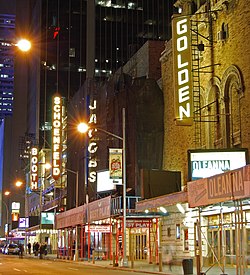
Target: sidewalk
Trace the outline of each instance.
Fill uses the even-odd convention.
[[[66,261],[74,263],[82,264],[110,269],[129,270],[144,273],[153,274],[180,275],[184,274],[182,265],[173,265],[171,268],[167,265],[163,265],[161,273],[159,270],[159,265],[155,264],[150,264],[145,261],[135,261],[132,269],[131,262],[128,263],[128,267],[124,267],[120,266],[116,267],[113,267],[113,262],[109,260],[95,260],[95,262],[84,260],[80,260],[77,262],[70,260],[57,258],[57,255],[49,254],[44,257],[44,259],[58,261]],[[211,268],[205,266],[202,270],[203,274],[212,275],[219,275],[223,274],[228,275],[236,275],[236,267],[226,267],[224,274],[219,267],[215,266]],[[250,275],[250,269],[245,270],[245,275]],[[193,274],[197,274],[195,265],[193,267]],[[33,255],[26,255],[26,257],[39,258]]]

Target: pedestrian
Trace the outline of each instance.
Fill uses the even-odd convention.
[[[75,255],[76,243],[74,239],[72,247],[72,254],[74,260]]]
[[[45,247],[43,243],[40,245],[40,259],[44,258],[43,257]]]
[[[48,251],[47,246],[48,248],[47,243],[46,241],[44,244],[44,255],[47,255]]]
[[[19,258],[23,258],[24,246],[23,244],[19,244]]]
[[[31,255],[31,243],[29,241],[28,246],[28,254]]]
[[[38,256],[39,248],[40,248],[40,244],[37,242],[36,241],[35,248],[35,256]]]
[[[172,271],[172,269],[173,259],[171,250],[168,250],[167,253],[166,258],[166,262],[169,266],[169,270]]]

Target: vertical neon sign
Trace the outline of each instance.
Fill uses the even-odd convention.
[[[36,147],[32,147],[31,150],[30,171],[30,186],[31,190],[37,190],[38,188],[38,148]]]
[[[89,170],[89,175],[88,179],[90,183],[94,183],[96,182],[97,174],[96,169],[97,165],[97,161],[95,155],[98,149],[98,146],[96,142],[93,138],[93,132],[97,131],[96,130],[95,126],[97,122],[96,113],[96,100],[94,100],[92,105],[89,105],[90,113],[90,117],[89,121],[90,129],[88,132],[88,137],[89,135],[90,141],[88,146],[88,150],[90,157],[88,164]]]
[[[62,148],[61,144],[62,132],[62,98],[57,95],[53,97],[53,104],[52,125],[52,177],[56,180],[58,180],[61,174],[61,154]]]
[[[191,48],[190,20],[188,16],[180,16],[176,17],[173,17],[172,24],[172,30],[173,52],[173,66],[175,101],[175,117],[177,125],[190,126],[193,124],[193,101],[192,68],[191,59],[192,55]]]

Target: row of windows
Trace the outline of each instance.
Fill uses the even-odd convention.
[[[14,98],[12,97],[4,97],[0,96],[0,100],[3,101],[8,100],[9,101],[13,101]],[[0,101],[0,103],[1,103],[1,102]]]
[[[0,91],[0,95],[3,95],[8,96],[6,95],[12,96],[13,94],[14,93],[10,92],[7,93],[3,91]]]
[[[12,107],[12,103],[8,103],[7,101],[7,103],[3,102],[0,102],[0,106],[3,106]]]
[[[15,77],[10,75],[4,74],[0,74],[0,78],[13,78]]]

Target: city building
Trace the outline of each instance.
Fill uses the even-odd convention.
[[[21,211],[20,215],[24,217],[24,190],[16,189],[14,185],[17,179],[24,180],[24,176],[23,172],[20,168],[19,155],[19,137],[24,135],[26,128],[26,100],[27,84],[26,80],[27,64],[28,55],[18,51],[14,44],[21,38],[27,37],[27,25],[24,21],[28,20],[26,1],[19,2],[13,1],[10,5],[9,1],[1,0],[0,3],[1,25],[1,58],[2,62],[1,71],[1,143],[1,159],[0,206],[1,223],[0,230],[0,235],[4,237],[4,230],[7,219],[9,222],[9,228],[11,228],[11,217],[7,217],[7,213],[11,214],[11,202],[21,202]],[[3,194],[7,190],[12,192],[8,200]],[[21,10],[16,15],[16,9]],[[5,67],[7,64],[8,68]]]
[[[4,208],[10,207],[2,203],[3,197],[3,190],[4,186],[3,182],[4,173],[3,175],[4,159],[4,142],[5,144],[4,135],[5,129],[4,118],[7,116],[11,116],[13,111],[14,85],[14,52],[11,43],[13,39],[15,31],[15,15],[1,14],[0,17],[1,24],[0,27],[0,50],[1,54],[0,65],[0,112],[1,134],[1,162],[1,174],[0,189],[1,193],[0,198],[1,203],[0,212],[1,215],[0,220],[1,226],[3,221],[2,216],[3,211],[6,217],[8,211]]]
[[[52,125],[53,111],[52,99],[55,94],[62,99],[65,110],[65,123],[62,130],[62,134],[64,139],[61,153],[62,159],[61,175],[58,179],[46,178],[44,185],[41,178],[38,182],[38,188],[44,196],[53,192],[52,200],[45,200],[43,205],[35,206],[31,209],[27,209],[26,215],[35,215],[37,207],[41,212],[59,212],[76,206],[76,199],[81,204],[86,202],[86,192],[84,193],[83,183],[86,179],[86,169],[82,169],[85,155],[80,155],[78,144],[83,140],[79,137],[77,146],[71,147],[69,136],[73,133],[71,121],[74,112],[69,113],[69,108],[74,108],[73,97],[79,95],[76,104],[87,103],[89,99],[93,102],[96,88],[107,81],[120,67],[122,86],[123,67],[126,63],[147,40],[164,41],[170,39],[171,35],[170,19],[175,9],[172,1],[155,0],[149,1],[95,1],[73,0],[69,1],[30,1],[32,13],[30,19],[35,49],[31,54],[29,90],[28,103],[27,130],[23,141],[25,142],[31,137],[28,147],[22,145],[23,151],[30,152],[26,149],[38,146],[40,150],[52,150],[52,135],[53,129]],[[27,193],[30,201],[36,201],[32,198],[38,196],[37,192],[32,192],[29,178],[31,173],[28,159],[23,158],[27,176]],[[79,173],[79,184],[78,198],[76,194],[76,177]],[[154,77],[151,70],[139,75]],[[163,45],[163,41],[157,50],[157,62]],[[120,111],[113,109],[113,115],[119,118]],[[90,199],[97,199],[94,187]],[[161,167],[161,157],[158,157],[157,169]],[[155,83],[154,88],[160,95],[160,89]],[[160,68],[159,63],[156,72],[160,77]],[[83,113],[88,111],[86,107],[78,111]],[[106,159],[103,168],[107,169]],[[151,64],[154,57],[151,53]],[[112,85],[116,85],[114,77]],[[88,92],[82,93],[85,88]],[[81,117],[73,118],[75,121]],[[101,111],[101,103],[98,107]],[[106,88],[102,88],[104,93]],[[120,99],[123,95],[121,92]]]
[[[163,206],[170,215],[165,218],[161,219],[161,244],[163,253],[167,254],[171,249],[174,261],[179,262],[183,259],[191,257],[197,268],[197,272],[205,272],[215,265],[219,265],[223,274],[227,273],[227,266],[234,266],[237,273],[246,271],[249,257],[249,183],[248,179],[249,161],[249,107],[250,101],[248,91],[250,83],[248,70],[249,48],[244,46],[248,36],[249,8],[244,1],[175,1],[181,13],[172,20],[173,34],[172,40],[167,42],[161,58],[162,68],[162,82],[165,104],[164,121],[165,129],[163,169],[181,171],[183,191],[153,199],[137,202],[137,211],[156,211]]]
[[[14,41],[13,40],[15,36],[15,15],[1,14],[0,17],[1,26],[0,27],[0,37],[1,45],[0,43],[1,58],[0,62],[1,64],[0,87],[1,91],[0,106],[0,116],[2,121],[5,116],[12,115],[13,110],[14,86],[14,50],[12,45]]]

